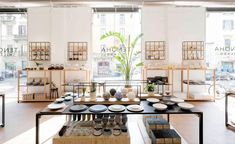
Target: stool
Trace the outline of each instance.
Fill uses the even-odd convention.
[[[52,88],[51,87],[50,95],[50,99],[53,98],[58,98],[59,96],[58,92],[58,88],[56,87]]]

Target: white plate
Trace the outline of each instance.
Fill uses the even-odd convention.
[[[121,105],[112,105],[107,108],[111,111],[113,111],[117,112],[124,111],[125,110],[125,106]]]
[[[138,112],[143,110],[143,107],[139,105],[128,105],[127,108],[130,112],[131,111]]]
[[[176,103],[180,103],[184,102],[184,100],[179,98],[170,98],[171,101]]]
[[[64,100],[70,100],[74,98],[72,96],[68,96],[64,98],[66,99]]]
[[[153,104],[153,107],[158,110],[166,110],[167,109],[167,105],[159,103],[155,103],[157,104]]]
[[[62,108],[66,106],[64,103],[57,104],[53,103],[52,103],[48,105],[48,108],[53,110]]]
[[[146,99],[148,102],[152,103],[156,103],[160,101],[159,99],[155,98],[150,98]]]
[[[64,100],[64,98],[58,98],[54,101],[59,102],[63,102]]]
[[[194,108],[194,105],[190,104],[191,103],[187,103],[183,102],[185,103],[178,103],[178,106],[183,109],[188,110]]]

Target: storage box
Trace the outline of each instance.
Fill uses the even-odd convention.
[[[150,137],[152,140],[152,144],[181,144],[181,138],[175,130],[171,129],[166,129],[162,130],[151,130],[150,133]]]
[[[146,121],[146,125],[145,123],[147,131],[150,135],[150,131],[153,130],[159,130],[166,129],[170,129],[170,125],[169,124],[165,119],[157,118],[148,118]]]

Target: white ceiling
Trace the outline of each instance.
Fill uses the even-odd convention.
[[[146,6],[151,5],[169,5],[192,6],[213,7],[235,7],[235,0],[186,0],[182,1],[168,0],[0,0],[0,7],[4,8],[5,7],[25,8],[32,7],[43,7],[47,6],[62,7],[70,7],[83,5],[94,6],[118,6],[129,5],[133,6],[133,5],[137,6],[141,6],[146,5]]]

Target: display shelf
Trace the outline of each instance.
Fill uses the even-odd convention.
[[[32,61],[50,61],[50,42],[29,42],[29,60]]]
[[[18,99],[17,97],[18,103],[21,102],[40,101],[52,101],[55,99],[50,99],[48,95],[49,95],[49,88],[51,84],[49,81],[48,71],[44,70],[26,70],[26,83],[25,80],[22,84],[21,79],[21,75],[24,70],[18,70]],[[34,77],[30,75],[35,74],[35,77]],[[33,84],[33,82],[37,82]],[[42,76],[37,76],[40,75]],[[32,84],[27,84],[30,83]],[[38,85],[35,85],[36,84]]]
[[[185,84],[194,85],[210,85],[212,84],[208,81],[194,80],[183,80],[184,85]]]
[[[86,61],[88,56],[88,43],[86,42],[68,42],[68,52],[67,50],[68,56],[68,61]]]
[[[68,106],[63,111],[57,110],[60,111],[60,112],[48,110],[44,110],[48,108],[46,108],[37,113],[36,114],[36,144],[37,144],[41,143],[39,141],[40,136],[39,135],[39,129],[40,123],[39,119],[44,115],[65,115],[69,116],[78,115],[78,116],[85,115],[98,114],[107,115],[111,114],[126,115],[147,115],[151,114],[154,115],[165,114],[169,116],[170,115],[172,115],[177,114],[177,115],[181,114],[185,115],[186,114],[191,114],[198,117],[199,123],[199,144],[203,144],[203,112],[194,108],[193,108],[189,110],[184,110],[180,109],[177,105],[175,105],[170,109],[169,109],[162,111],[157,110],[153,107],[146,101],[141,101],[140,105],[143,107],[143,111],[137,112],[132,112],[127,110],[127,109],[121,112],[114,112],[107,110],[103,112],[98,113],[94,113],[88,110],[90,106],[88,104],[88,109],[85,110],[80,112],[71,112],[69,111],[70,107],[74,104],[71,102],[66,102],[64,103]],[[76,120],[76,119],[77,118],[73,119]]]
[[[165,60],[166,58],[165,42],[163,41],[146,41],[145,44],[145,59],[148,60]]]
[[[204,41],[186,41],[182,42],[182,59],[185,60],[204,60],[205,51],[204,46]]]

